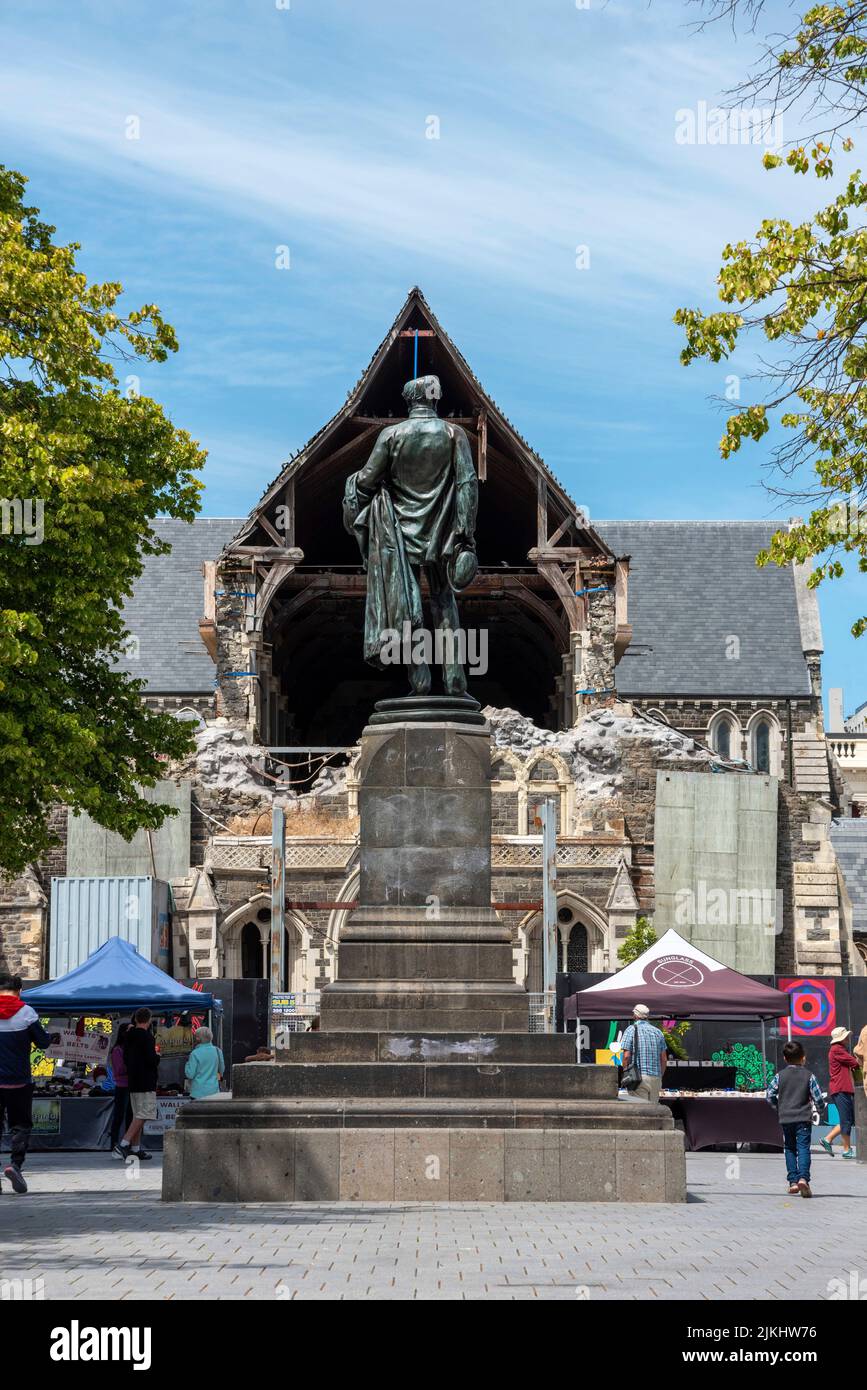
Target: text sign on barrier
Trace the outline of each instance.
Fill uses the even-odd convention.
[[[34,1098],[32,1107],[33,1127],[33,1134],[60,1134],[61,1106],[60,1099]]]
[[[296,995],[292,994],[284,994],[271,994],[271,1013],[295,1013],[297,1009]]]
[[[44,1053],[48,1057],[61,1059],[67,1062],[82,1063],[93,1066],[106,1063],[109,1055],[110,1037],[107,1033],[87,1032],[79,1036],[74,1031],[66,1029],[61,1032],[60,1041],[49,1046]]]
[[[157,1119],[145,1122],[144,1133],[152,1135],[163,1134],[168,1130],[174,1129],[180,1108],[189,1101],[188,1097],[179,1096],[173,1097],[157,1097]]]

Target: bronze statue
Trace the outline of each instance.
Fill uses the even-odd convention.
[[[444,690],[449,697],[466,695],[466,675],[458,656],[459,617],[454,594],[470,584],[477,570],[474,533],[478,501],[478,485],[467,435],[461,427],[439,418],[435,406],[441,395],[440,379],[430,374],[407,382],[402,393],[409,409],[408,418],[382,429],[366,465],[347,480],[344,501],[344,524],[357,538],[367,576],[364,645],[364,658],[375,666],[389,665],[394,633],[406,635],[422,630],[421,572],[427,576],[434,627],[442,637]],[[427,661],[413,660],[407,665],[412,693],[425,696],[431,690],[431,669]]]

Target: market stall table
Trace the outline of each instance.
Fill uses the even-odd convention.
[[[661,1094],[660,1103],[668,1106],[675,1120],[683,1123],[688,1152],[723,1144],[740,1143],[760,1144],[782,1150],[782,1133],[775,1110],[762,1095],[739,1094],[735,1095],[699,1095]]]
[[[187,988],[140,955],[131,942],[113,936],[66,976],[23,992],[21,998],[45,1018],[129,1018],[139,1007],[148,1007],[156,1017],[170,1021],[184,1015],[207,1014],[215,1023],[218,1037],[222,1018],[221,1007],[210,993]],[[66,1079],[58,1089],[55,1077],[36,1080],[32,1149],[81,1149],[104,1150],[109,1149],[113,1094],[74,1095],[68,1091],[81,1087],[83,1079]],[[158,1091],[156,1120],[146,1122],[144,1131],[146,1147],[160,1150],[164,1131],[174,1125],[178,1108],[189,1099],[178,1093],[182,1080],[182,1057],[170,1054],[162,1059],[164,1069]],[[61,1041],[45,1053],[81,1067],[108,1063],[109,1038],[106,1034],[78,1033],[71,1027],[61,1031]],[[173,1061],[179,1076],[171,1075]],[[178,1029],[167,1028],[167,1038]]]

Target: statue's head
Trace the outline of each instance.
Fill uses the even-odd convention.
[[[434,375],[427,375],[410,380],[403,388],[402,395],[409,408],[415,405],[426,404],[435,407],[435,403],[441,399],[442,392],[439,378]]]

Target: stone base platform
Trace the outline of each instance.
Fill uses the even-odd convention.
[[[332,1032],[286,1032],[276,1051],[276,1063],[307,1063],[445,1063],[473,1065],[507,1063],[561,1063],[572,1066],[576,1064],[575,1036],[562,1033],[547,1034],[480,1032],[461,1032],[373,1031],[350,1033],[339,1031]],[[610,1086],[605,1094],[614,1094]]]
[[[166,1135],[163,1180],[163,1200],[188,1202],[411,1201],[680,1202],[686,1199],[685,1160],[682,1135],[672,1130],[505,1128],[380,1128],[280,1129],[256,1128],[252,1115],[243,1128],[224,1129],[181,1127]]]
[[[262,1063],[236,1067],[233,1079],[234,1100],[299,1097],[364,1100],[370,1098],[424,1098],[434,1100],[498,1099],[609,1100],[616,1098],[616,1074],[609,1068],[537,1062],[527,1063],[491,1062],[487,1063],[408,1061],[371,1062],[298,1062],[290,1063]]]

